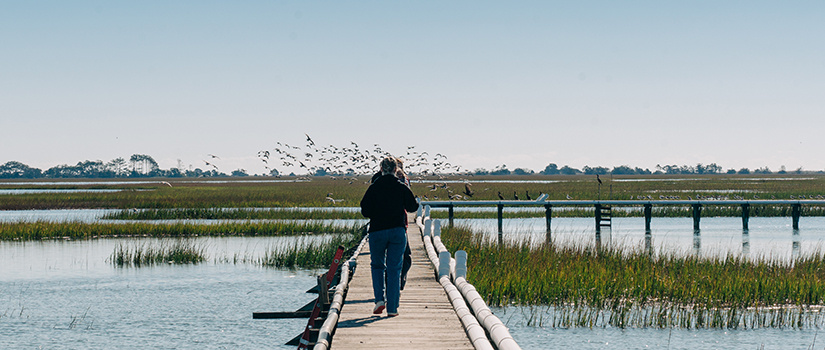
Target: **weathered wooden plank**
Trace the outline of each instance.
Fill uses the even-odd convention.
[[[385,313],[379,316],[371,314],[374,304],[369,264],[370,260],[368,245],[357,260],[357,268],[351,282],[332,343],[332,349],[338,350],[355,349],[391,349],[396,350],[410,348],[435,349],[474,349],[460,321],[447,298],[442,286],[436,281],[431,264],[426,256],[418,227],[411,223],[407,233],[412,252],[413,264],[408,274],[407,283],[401,295],[398,317],[387,317]]]

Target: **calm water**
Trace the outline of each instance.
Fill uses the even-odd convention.
[[[258,267],[251,264],[220,263],[214,261],[235,255],[253,256],[274,245],[289,244],[293,237],[228,237],[224,238],[201,238],[211,262],[195,265],[167,265],[139,268],[116,268],[105,261],[118,243],[135,244],[151,240],[104,239],[89,241],[0,242],[0,328],[0,349],[126,349],[149,348],[165,349],[180,348],[221,349],[293,348],[281,345],[302,331],[306,323],[306,319],[284,320],[252,320],[252,313],[260,311],[293,311],[313,299],[313,295],[304,292],[315,284],[314,276],[318,271],[289,271]]]
[[[613,229],[604,229],[598,239],[599,243],[650,249],[654,252],[672,252],[710,256],[723,256],[731,253],[735,255],[742,254],[751,258],[786,259],[805,254],[825,252],[825,217],[804,217],[800,219],[800,230],[792,230],[791,218],[751,218],[748,231],[742,231],[741,218],[714,217],[701,219],[700,230],[694,232],[692,218],[653,218],[649,236],[644,231],[644,218],[613,218]],[[597,243],[594,218],[552,218],[551,238],[557,242],[593,245]],[[542,219],[508,219],[503,222],[504,240],[542,242],[546,240],[546,222]],[[497,219],[455,219],[456,225],[467,225],[494,238],[498,236]]]
[[[156,243],[157,239],[104,239],[83,241],[0,242],[0,349],[33,348],[63,349],[160,348],[246,349],[294,347],[280,346],[303,330],[306,320],[253,320],[250,315],[257,311],[292,311],[310,301],[314,296],[304,292],[315,284],[314,275],[320,271],[287,271],[231,262],[236,257],[254,259],[270,247],[293,243],[296,237],[209,237],[196,239],[207,248],[208,263],[196,265],[166,265],[144,268],[116,268],[106,261],[117,244]],[[700,234],[694,234],[691,218],[653,218],[651,235],[645,236],[643,218],[615,218],[613,229],[600,235],[600,244],[618,244],[643,247],[647,244],[656,251],[679,251],[689,254],[719,255],[729,252],[756,257],[784,258],[817,251],[825,241],[825,218],[802,217],[799,231],[791,230],[791,218],[751,218],[748,234],[743,234],[740,218],[702,218]],[[527,325],[529,314],[549,315],[549,309],[514,307],[494,309],[505,322],[520,345],[526,349],[568,348],[583,349],[712,349],[727,348],[804,349],[814,344],[817,330],[786,330],[766,329],[729,331],[713,330],[581,328],[562,329]],[[552,236],[554,240],[596,244],[592,218],[552,218]],[[504,221],[505,239],[543,241],[545,237],[544,219],[509,219]],[[75,211],[0,212],[0,220],[32,216],[70,217],[93,221],[106,211]],[[455,220],[484,231],[494,239],[497,235],[496,220]],[[825,339],[819,336],[818,347],[825,345]]]

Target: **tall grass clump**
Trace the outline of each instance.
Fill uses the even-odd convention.
[[[466,250],[469,255],[468,279],[491,305],[523,304],[552,306],[555,314],[553,324],[560,326],[672,327],[695,328],[749,328],[762,327],[797,328],[822,325],[819,309],[825,302],[825,260],[822,254],[812,254],[792,261],[770,260],[754,261],[735,255],[711,258],[671,253],[650,254],[642,248],[610,247],[599,248],[578,244],[516,242],[499,245],[464,227],[447,227],[442,234],[442,239],[451,251]]]
[[[196,264],[206,260],[205,252],[206,248],[203,244],[199,244],[187,239],[179,239],[172,241],[162,240],[158,242],[150,243],[133,244],[131,245],[123,243],[118,244],[108,260],[114,265],[118,267],[133,267],[150,266],[160,264]]]
[[[326,240],[321,240],[309,238],[303,238],[296,240],[293,244],[280,247],[271,247],[260,260],[260,265],[271,267],[302,268],[317,268],[328,267],[332,262],[335,253],[338,247],[342,245],[346,249],[357,245],[364,236],[360,234],[338,234]]]

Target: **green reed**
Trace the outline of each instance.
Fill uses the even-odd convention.
[[[262,266],[294,268],[298,267],[303,268],[319,268],[328,267],[332,262],[335,252],[340,245],[346,248],[351,248],[357,245],[364,236],[359,233],[357,234],[346,234],[336,235],[327,240],[309,239],[299,239],[292,244],[287,246],[270,248],[258,261]]]
[[[499,245],[464,227],[446,227],[441,236],[450,250],[466,250],[470,257],[468,279],[491,305],[520,304],[552,306],[564,315],[563,325],[585,326],[599,324],[621,327],[640,326],[702,328],[730,328],[760,326],[793,327],[819,322],[821,318],[812,319],[808,312],[795,312],[825,304],[825,258],[820,254],[813,254],[790,261],[770,260],[751,260],[738,256],[709,258],[671,253],[650,254],[641,248],[595,247],[571,244],[534,244],[530,242],[506,243]],[[805,319],[792,322],[793,317]]]
[[[163,240],[158,242],[150,243],[145,242],[130,244],[132,245],[122,243],[117,245],[114,251],[107,260],[117,267],[133,267],[150,266],[160,264],[196,264],[206,260],[205,253],[206,249],[204,245],[185,239],[178,239],[171,242]]]
[[[311,233],[348,233],[359,232],[360,226],[356,223],[346,225],[313,221],[300,222],[296,221],[270,222],[225,222],[214,224],[176,223],[101,223],[61,222],[35,221],[37,222],[6,222],[0,223],[0,240],[30,240],[53,239],[88,239],[106,237],[177,237],[211,235],[242,235],[246,236],[287,235],[293,235]]]

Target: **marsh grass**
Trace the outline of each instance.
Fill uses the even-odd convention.
[[[580,326],[714,328],[743,328],[762,327],[799,328],[822,324],[821,305],[825,304],[825,260],[819,252],[790,261],[776,260],[750,260],[741,256],[703,257],[663,252],[652,254],[642,248],[606,246],[599,248],[577,244],[506,242],[501,245],[464,227],[444,228],[442,239],[451,251],[466,250],[470,256],[468,278],[490,305],[547,305],[553,307],[552,326]]]
[[[563,200],[568,195],[576,199],[630,199],[640,196],[693,196],[741,196],[751,200],[755,194],[764,199],[771,198],[784,199],[825,195],[825,176],[818,174],[786,175],[700,175],[614,176],[612,181],[605,175],[600,198],[595,177],[589,175],[567,176],[554,175],[496,176],[459,176],[427,177],[423,183],[414,175],[412,186],[413,192],[422,197],[446,199],[463,191],[463,183],[447,183],[431,191],[433,182],[448,180],[467,181],[473,184],[474,196],[467,199],[478,200],[498,200],[497,192],[501,192],[507,199],[513,199],[514,192],[524,200],[528,192],[535,199],[540,191],[549,195],[548,200]],[[94,188],[125,189],[125,191],[109,193],[68,193],[0,195],[0,210],[95,208],[129,209],[134,208],[213,208],[320,207],[357,206],[368,185],[368,176],[345,180],[326,177],[313,177],[311,181],[268,183],[247,183],[223,180],[212,182],[197,182],[180,179],[168,179],[174,186],[156,185],[78,186],[69,181],[63,186],[49,186],[57,188]],[[331,193],[333,198],[344,200],[334,204],[325,198]],[[503,182],[507,180],[534,182],[511,183]],[[24,188],[16,185],[3,188]],[[480,182],[486,180],[496,180],[491,183]]]
[[[114,251],[107,260],[117,267],[134,267],[151,266],[159,264],[196,264],[206,260],[206,246],[202,244],[189,239],[178,239],[170,241],[168,240],[163,240],[156,242],[134,242],[133,244],[123,243],[117,245]]]
[[[327,223],[314,221],[296,222],[291,221],[279,222],[227,222],[212,224],[178,223],[97,223],[37,221],[33,222],[0,222],[0,240],[30,240],[53,239],[89,239],[107,237],[178,237],[212,235],[238,235],[255,236],[278,235],[293,235],[311,233],[351,233],[360,231],[360,225],[354,224]]]
[[[339,246],[350,248],[358,244],[363,237],[361,234],[340,234],[325,240],[311,239],[302,239],[296,240],[293,244],[283,247],[271,247],[258,262],[263,266],[274,267],[297,268],[319,268],[328,267],[332,262],[335,252]]]
[[[184,220],[188,219],[207,220],[322,220],[345,219],[364,219],[360,211],[344,210],[306,210],[295,208],[271,209],[239,208],[174,208],[170,209],[123,210],[105,215],[101,219],[118,220]]]

